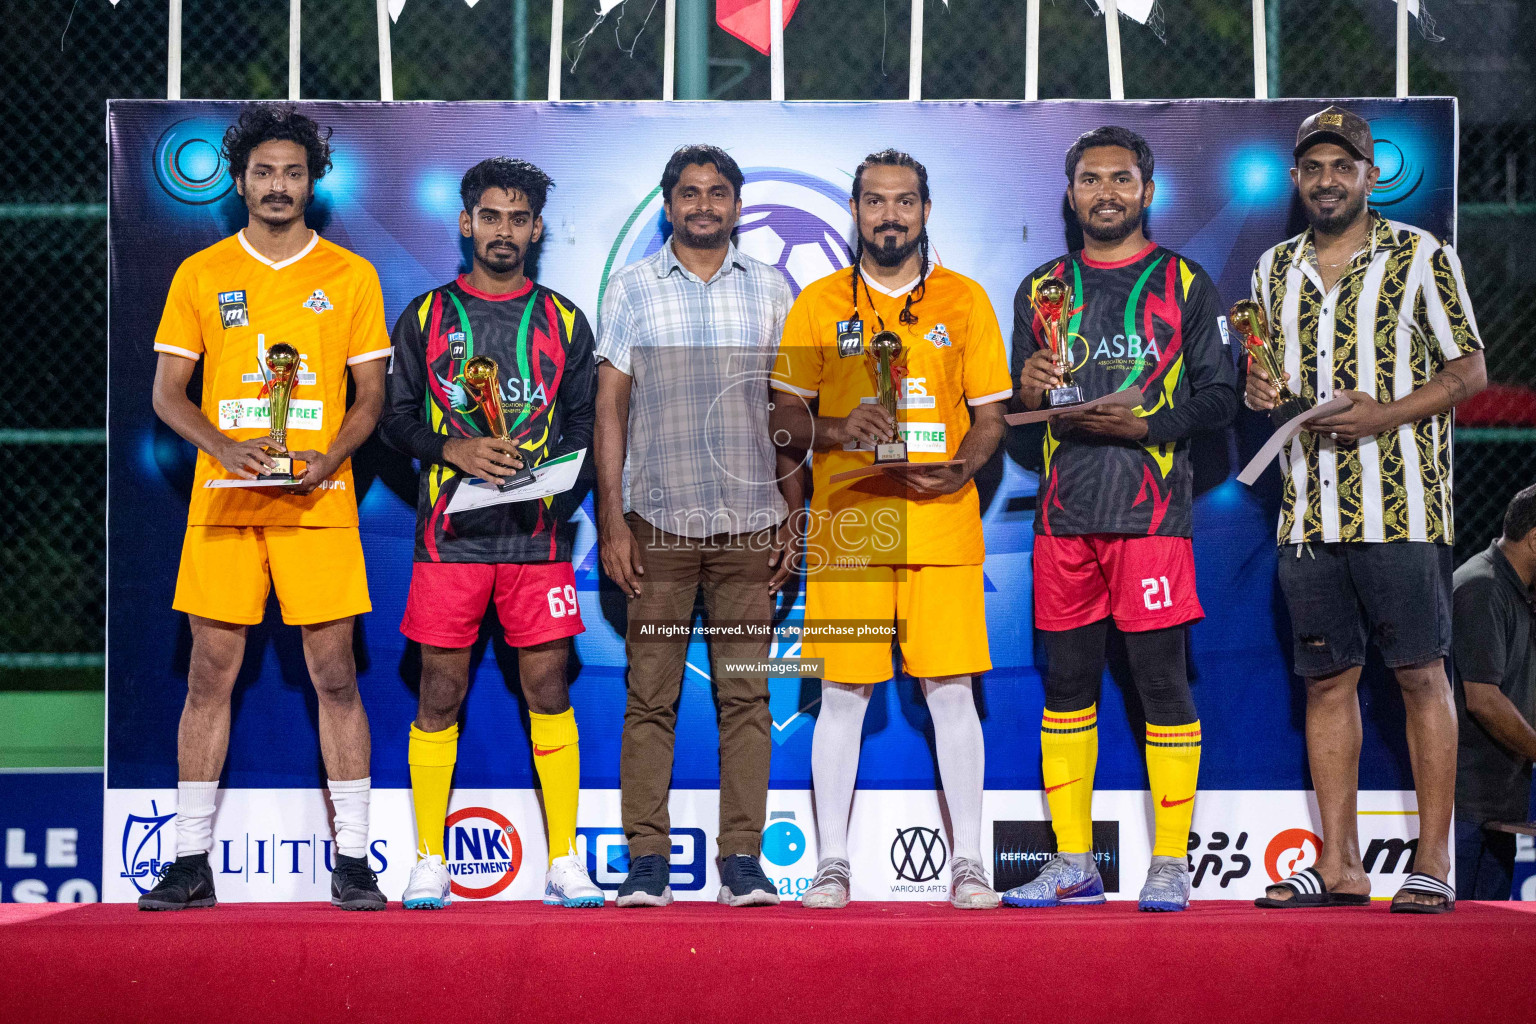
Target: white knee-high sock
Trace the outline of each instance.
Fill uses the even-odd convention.
[[[357,780],[338,781],[329,779],[328,786],[334,810],[334,838],[338,854],[353,857],[366,857],[369,827],[370,777]]]
[[[819,859],[848,858],[847,833],[859,759],[862,725],[873,688],[867,685],[849,685],[823,681],[821,703],[813,737],[811,760],[819,845]]]
[[[921,683],[935,731],[935,745],[940,774],[951,819],[953,856],[981,862],[981,828],[984,764],[983,737],[973,694],[971,676],[939,678],[922,678]]]
[[[218,781],[184,781],[178,783],[178,795],[177,814],[175,821],[177,840],[177,857],[183,857],[211,851],[213,823],[218,785]]]

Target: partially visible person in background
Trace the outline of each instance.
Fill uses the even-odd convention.
[[[1536,758],[1536,662],[1532,656],[1532,631],[1536,624],[1532,583],[1536,576],[1536,485],[1520,490],[1507,507],[1502,536],[1457,569],[1453,578],[1453,673],[1459,736],[1455,806],[1455,885],[1458,899],[1510,900],[1515,852],[1515,834],[1485,828],[1491,822],[1525,822],[1530,816],[1532,763]]]

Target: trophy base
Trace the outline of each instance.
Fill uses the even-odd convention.
[[[898,441],[878,444],[875,447],[875,465],[904,462],[908,462],[908,450],[905,442]]]
[[[259,480],[282,481],[293,481],[297,479],[293,472],[293,458],[286,454],[268,453],[274,464],[272,468],[258,476]]]
[[[496,487],[498,491],[504,493],[522,488],[535,482],[535,477],[532,469],[526,467],[517,471]]]
[[[1283,401],[1269,412],[1270,421],[1275,428],[1282,427],[1291,420],[1314,407],[1315,403],[1309,402],[1299,397],[1293,396]]]
[[[1049,408],[1055,409],[1084,403],[1084,399],[1081,386],[1071,385],[1054,388],[1047,392],[1047,404]]]

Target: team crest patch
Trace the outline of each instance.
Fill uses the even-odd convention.
[[[929,332],[924,337],[933,343],[936,348],[951,347],[951,341],[945,324],[939,323]]]
[[[317,315],[334,308],[329,299],[321,289],[317,289],[301,304],[304,308],[312,310]]]
[[[217,296],[222,325],[225,330],[250,325],[245,290],[219,292]]]

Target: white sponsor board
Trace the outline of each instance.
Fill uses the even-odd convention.
[[[334,863],[329,802],[321,789],[235,789],[221,791],[210,858],[221,902],[328,900],[330,865]],[[1262,895],[1266,885],[1316,861],[1320,830],[1314,796],[1305,791],[1207,791],[1196,797],[1190,852],[1197,898],[1246,900]],[[946,900],[954,847],[941,794],[931,790],[863,790],[854,799],[849,841],[854,900]],[[541,898],[547,851],[540,795],[535,790],[457,790],[450,805],[445,846],[458,900]],[[133,901],[175,855],[174,790],[106,790],[102,899],[111,902]],[[1093,800],[1101,867],[1114,879],[1110,899],[1135,899],[1150,860],[1153,830],[1152,796],[1137,791],[1098,791]],[[981,854],[987,870],[1001,879],[1027,864],[1037,869],[1050,854],[1049,814],[1040,791],[990,791],[985,795]],[[712,789],[672,791],[672,888],[678,900],[714,900],[719,888],[717,853],[718,793]],[[1359,842],[1376,897],[1390,896],[1407,876],[1418,831],[1413,792],[1368,791],[1360,793]],[[811,792],[777,789],[770,792],[761,864],[785,898],[798,898],[810,884],[818,858]],[[417,846],[409,790],[377,789],[372,793],[369,860],[388,899],[400,899]],[[610,899],[629,867],[617,790],[583,790],[576,851]]]

